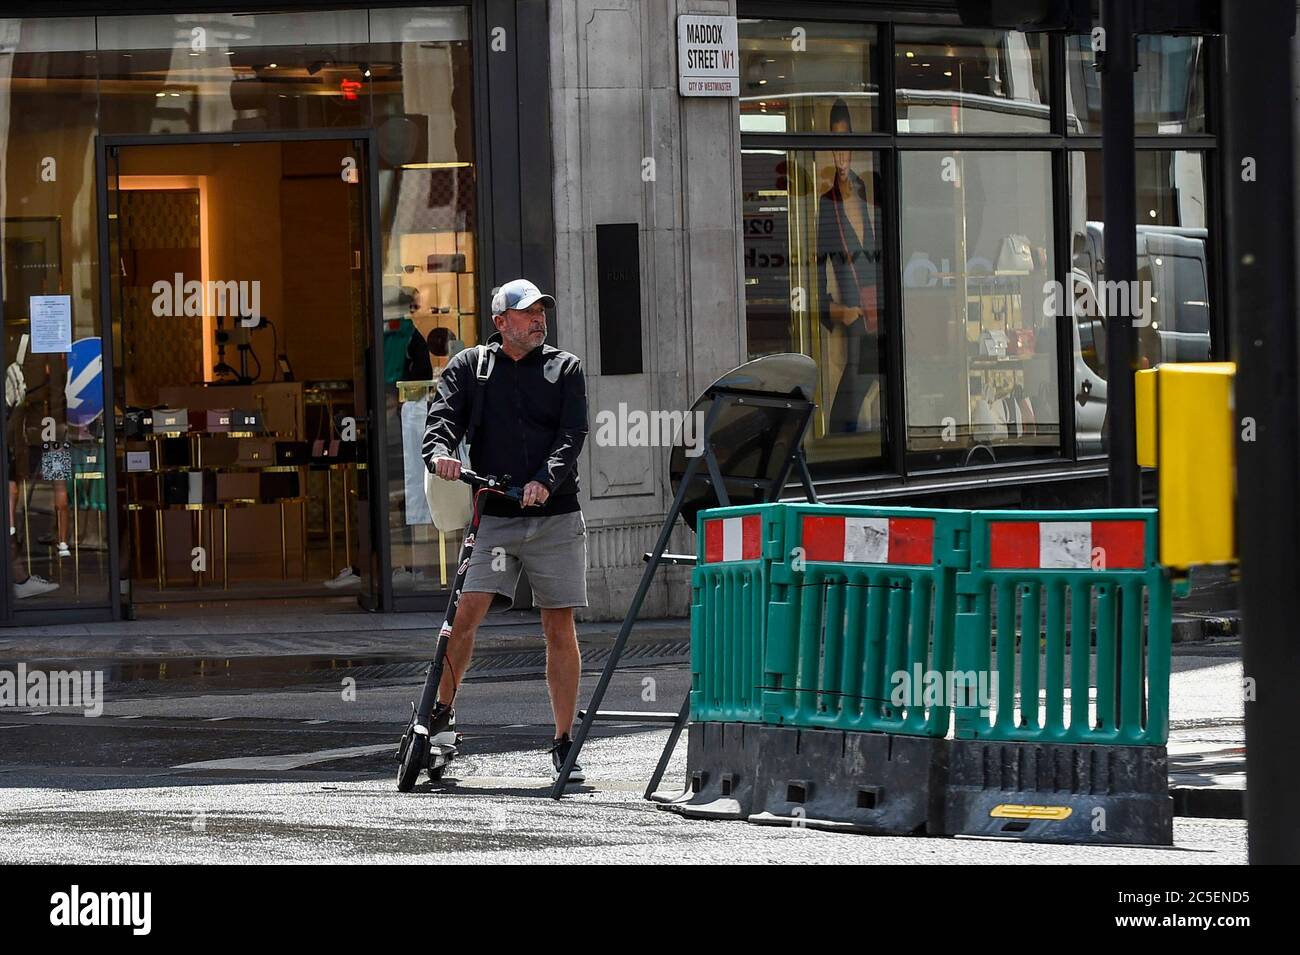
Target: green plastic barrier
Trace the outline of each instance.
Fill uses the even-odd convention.
[[[697,526],[697,563],[692,575],[691,718],[696,721],[759,722],[762,716],[761,698],[771,567],[783,558],[785,526],[779,504],[712,509],[699,515]]]
[[[969,512],[947,510],[799,504],[783,506],[790,554],[782,564],[773,566],[763,698],[763,722],[783,725],[944,737],[949,730],[952,699],[941,690],[953,662],[957,573],[968,566]]]
[[[1157,745],[1167,741],[1172,616],[1170,576],[1157,563],[1157,512],[1151,508],[1077,511],[992,511],[971,513],[970,570],[958,576],[955,670],[983,682],[960,699],[956,711],[956,737],[963,739]]]

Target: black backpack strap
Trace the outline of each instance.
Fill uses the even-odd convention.
[[[464,440],[467,447],[472,445],[474,437],[481,423],[483,412],[485,386],[495,365],[495,355],[487,345],[476,346],[478,352],[475,376],[476,380],[472,402],[471,419]]]

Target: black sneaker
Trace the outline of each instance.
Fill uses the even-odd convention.
[[[573,742],[568,734],[564,734],[561,738],[554,740],[550,753],[552,757],[553,767],[552,780],[558,781],[561,768],[568,756]],[[568,783],[580,783],[585,781],[585,775],[579,763],[575,761],[568,779]]]
[[[455,746],[458,742],[458,735],[456,731],[455,713],[454,708],[437,706],[432,716],[429,735],[431,745]]]

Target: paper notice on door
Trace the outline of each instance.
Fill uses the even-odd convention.
[[[71,350],[72,316],[70,295],[30,295],[31,349],[32,353],[67,353]]]

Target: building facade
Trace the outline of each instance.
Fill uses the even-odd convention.
[[[3,560],[14,586],[0,609],[11,624],[128,615],[134,607],[201,599],[354,595],[370,609],[432,608],[444,600],[458,535],[440,532],[424,498],[416,444],[430,385],[449,356],[486,336],[491,287],[522,273],[557,294],[552,339],[585,359],[593,430],[580,466],[589,533],[590,618],[621,617],[671,499],[667,448],[597,421],[684,409],[720,374],[753,357],[794,350],[817,360],[819,409],[805,449],[820,495],[838,501],[1051,507],[1099,504],[1105,491],[1106,309],[1135,309],[1144,363],[1225,357],[1215,203],[1217,47],[1213,36],[1141,37],[1136,91],[1139,283],[1129,290],[1106,284],[1100,167],[1100,89],[1092,38],[962,27],[952,3],[804,3],[661,0],[520,0],[348,6],[282,3],[65,4],[0,21],[0,138],[10,546]],[[736,16],[739,96],[683,97],[679,92],[675,23],[682,14]],[[646,614],[683,613],[690,602],[686,573],[672,568],[652,590]],[[679,527],[672,549],[694,549],[690,531]]]

